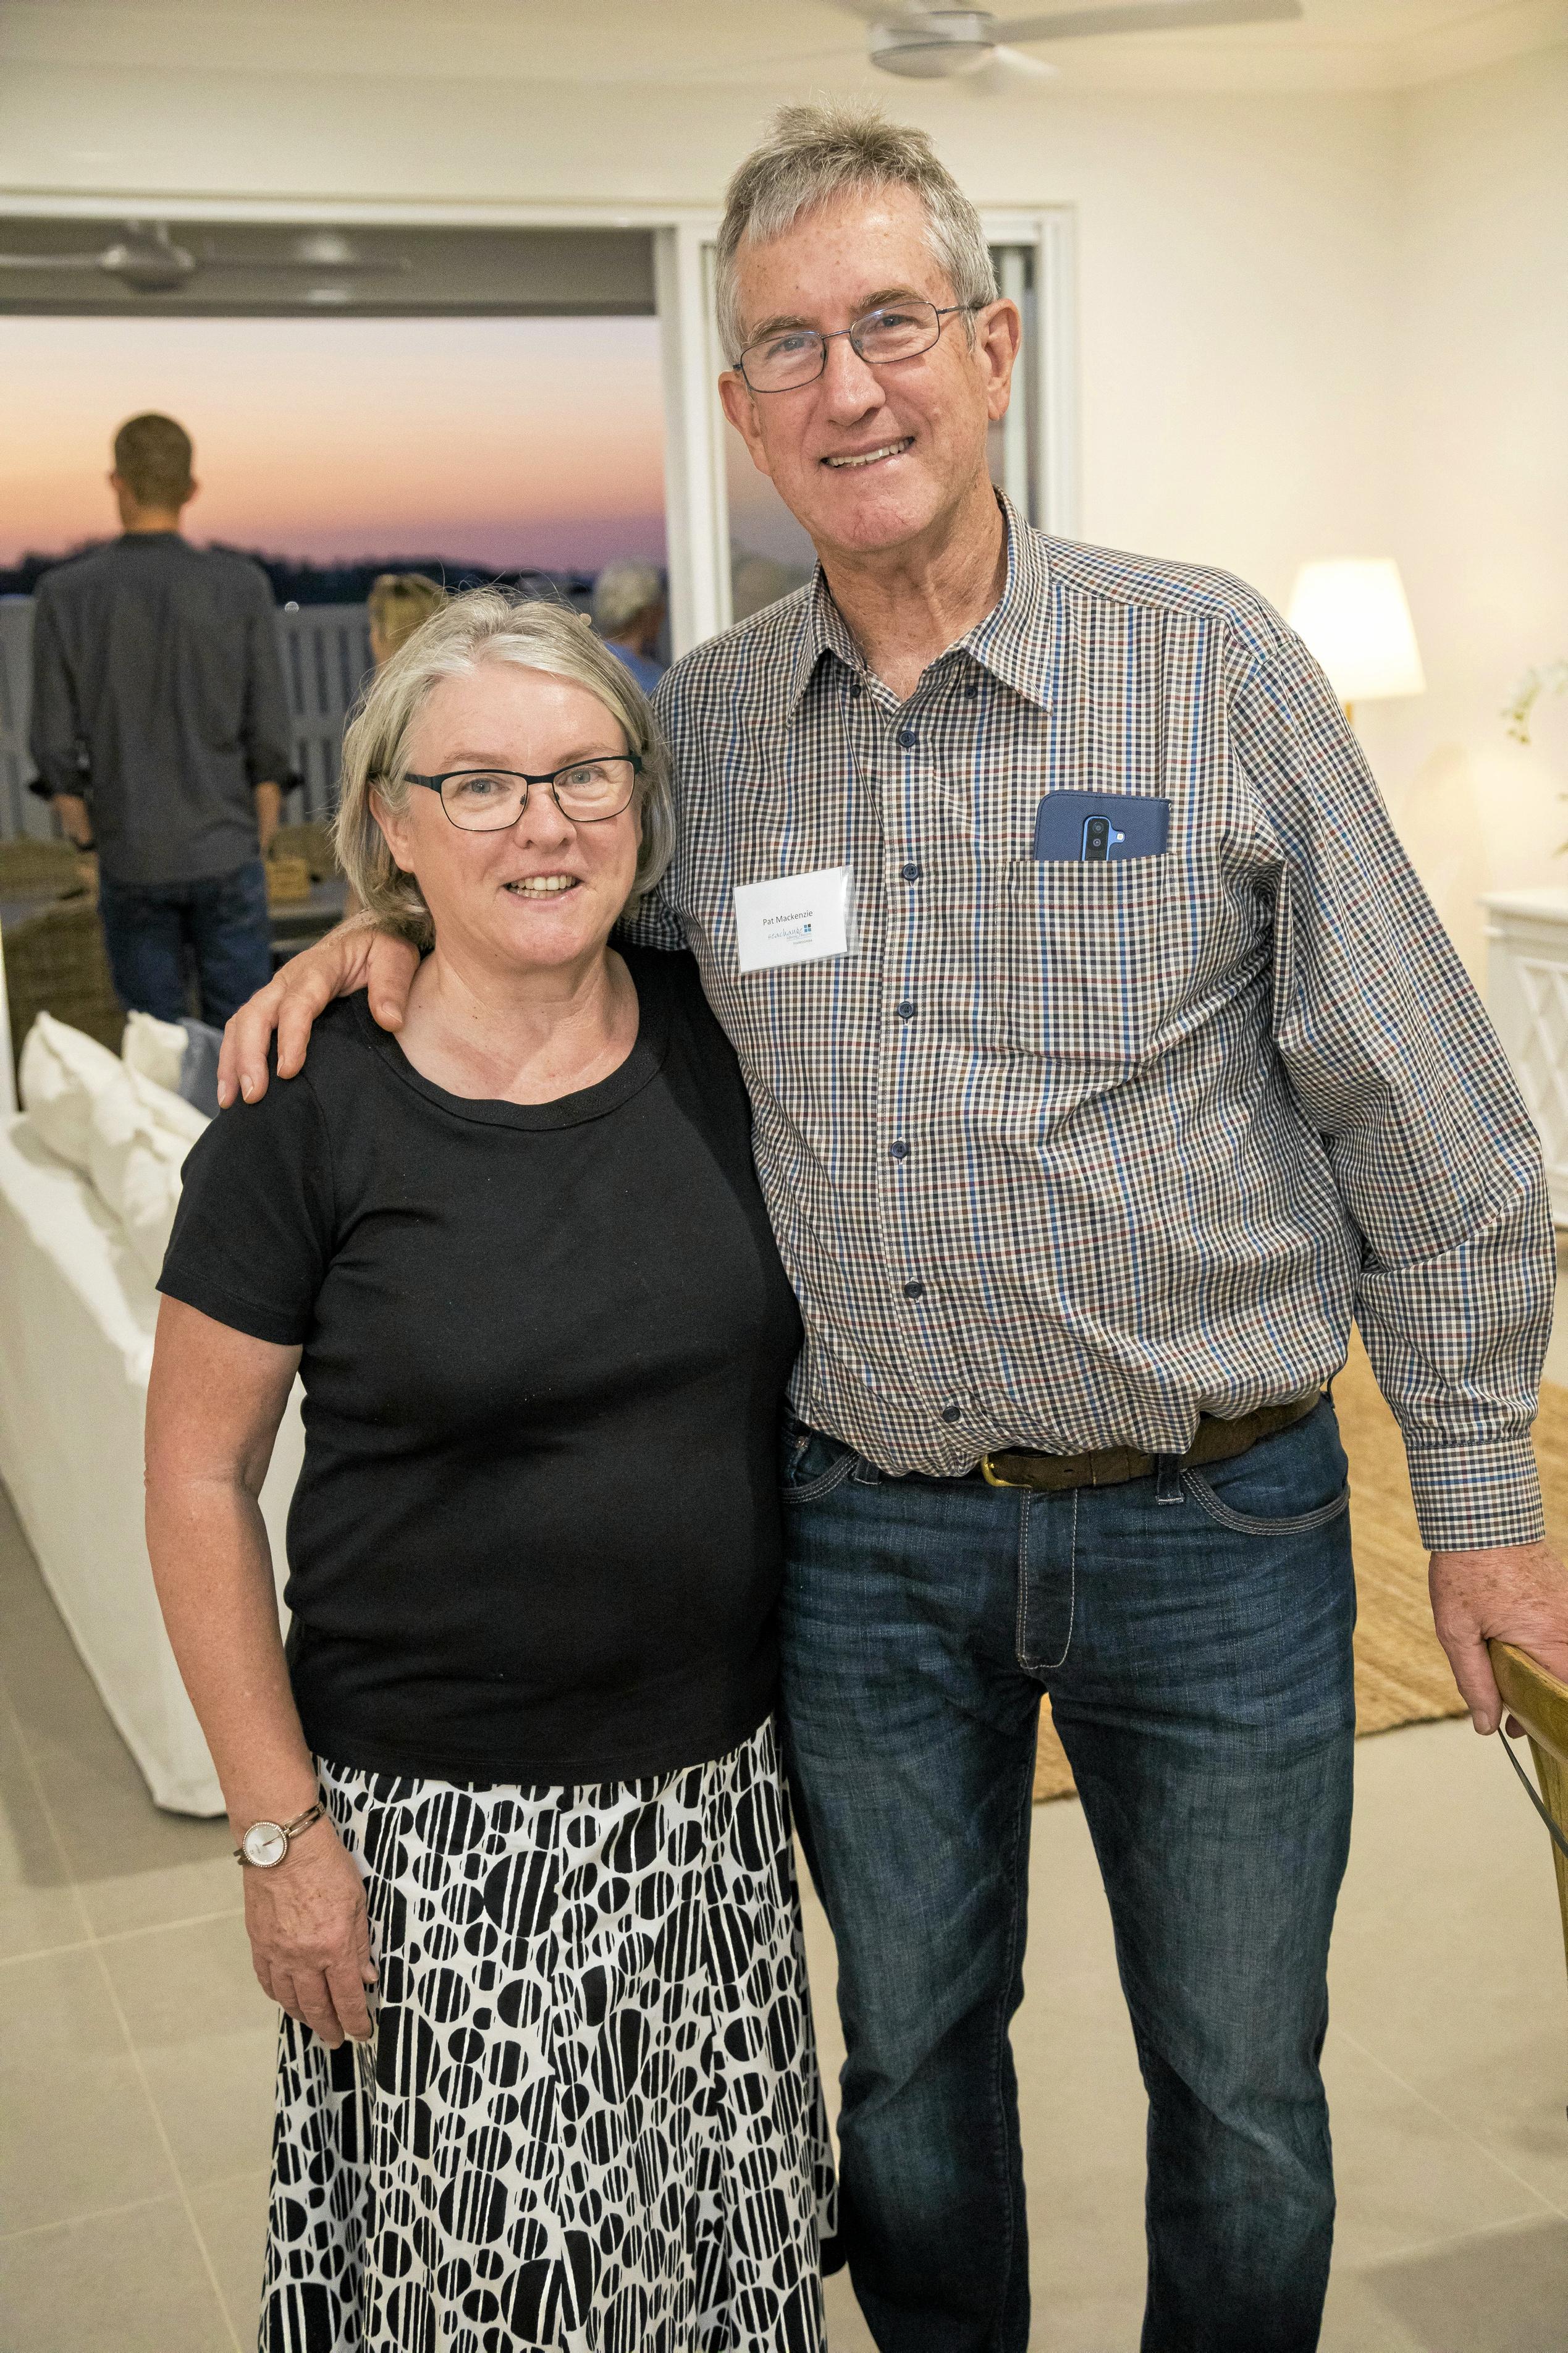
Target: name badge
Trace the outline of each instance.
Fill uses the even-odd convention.
[[[858,951],[852,868],[847,866],[734,887],[739,970],[745,973],[847,955]]]

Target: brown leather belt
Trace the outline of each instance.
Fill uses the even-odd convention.
[[[1132,1449],[1105,1449],[1067,1456],[1015,1450],[995,1451],[984,1455],[978,1469],[991,1486],[1057,1492],[1082,1486],[1106,1487],[1154,1474],[1159,1458]],[[1235,1459],[1258,1442],[1305,1419],[1321,1401],[1321,1391],[1315,1389],[1284,1404],[1264,1408],[1235,1419],[1203,1414],[1192,1446],[1175,1461],[1179,1468],[1197,1468]]]

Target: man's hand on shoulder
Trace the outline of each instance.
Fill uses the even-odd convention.
[[[289,959],[265,987],[256,993],[227,1022],[219,1060],[217,1092],[220,1108],[227,1108],[238,1096],[254,1103],[265,1094],[268,1082],[268,1047],[276,1030],[278,1075],[292,1078],[303,1066],[310,1030],[318,1015],[335,998],[366,987],[371,1012],[381,1027],[394,1031],[401,1027],[412,980],[420,960],[418,950],[406,940],[380,929],[370,915],[357,915],[342,923],[310,948]]]
[[[1489,1640],[1503,1640],[1524,1651],[1561,1680],[1568,1683],[1568,1571],[1552,1546],[1542,1542],[1524,1546],[1431,1555],[1429,1582],[1436,1630],[1478,1734],[1496,1731],[1503,1710],[1487,1646]]]

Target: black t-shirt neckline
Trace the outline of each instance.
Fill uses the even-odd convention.
[[[371,1016],[366,995],[357,994],[353,1009],[360,1032],[395,1077],[437,1108],[463,1120],[534,1132],[563,1129],[607,1115],[633,1098],[657,1076],[667,1056],[670,1024],[669,983],[657,951],[618,950],[631,973],[638,1001],[638,1029],[626,1060],[600,1082],[547,1103],[526,1104],[453,1094],[425,1076],[410,1061],[395,1034],[382,1029]]]

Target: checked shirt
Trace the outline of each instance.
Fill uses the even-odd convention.
[[[1537,1141],[1487,1018],[1393,831],[1354,737],[1314,660],[1263,599],[1228,575],[1043,539],[1009,509],[1007,583],[998,606],[929,668],[903,703],[867,670],[822,578],[683,658],[662,682],[656,705],[675,758],[681,839],[668,878],[634,920],[635,938],[692,950],[751,1089],[758,1171],[806,1328],[791,1400],[798,1416],[891,1472],[963,1473],[989,1449],[1185,1451],[1201,1411],[1236,1417],[1333,1377],[1354,1318],[1405,1436],[1422,1534],[1434,1549],[1528,1542],[1542,1526],[1531,1430],[1556,1268]],[[851,865],[860,941],[853,956],[742,976],[737,967],[733,886]],[[1069,786],[1168,798],[1168,850],[1096,865],[1031,855],[1041,797]]]

